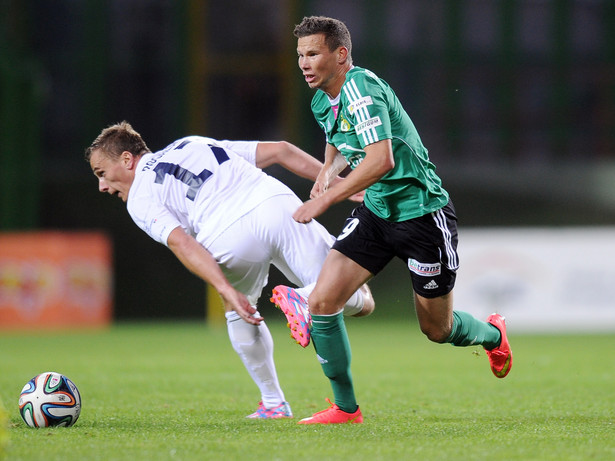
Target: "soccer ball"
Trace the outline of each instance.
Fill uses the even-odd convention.
[[[76,386],[71,380],[59,373],[53,372],[46,372],[36,376],[26,383],[21,392],[19,400],[19,411],[26,424],[31,427],[66,426],[72,426],[78,419],[81,409],[81,399],[80,394]]]

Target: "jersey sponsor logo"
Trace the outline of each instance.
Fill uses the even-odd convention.
[[[425,276],[427,277],[441,275],[441,263],[422,263],[414,259],[408,259],[408,266],[409,270],[415,273],[420,276]]]
[[[367,131],[378,126],[382,126],[382,122],[379,116],[378,116],[371,118],[364,121],[356,125],[356,130],[357,134],[362,134]]]
[[[376,127],[383,124],[379,116],[371,117],[369,110],[369,106],[367,104],[363,104],[359,107],[354,106],[354,115],[358,122],[355,126],[357,136],[362,136],[365,145],[374,143],[380,140],[376,131]],[[343,90],[351,105],[368,97],[361,94],[361,90],[354,78],[343,86]]]
[[[348,107],[349,112],[351,115],[357,110],[365,106],[372,105],[373,103],[371,96],[366,96],[352,102]]]

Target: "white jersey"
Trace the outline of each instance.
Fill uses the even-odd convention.
[[[230,225],[268,198],[278,195],[295,195],[288,187],[255,167],[257,142],[218,141],[210,138],[190,136],[178,140],[160,151],[143,155],[138,164],[134,180],[128,195],[127,209],[134,222],[155,240],[166,245],[168,237],[172,230],[180,226],[206,248]]]

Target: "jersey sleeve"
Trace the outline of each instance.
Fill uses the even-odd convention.
[[[177,218],[165,207],[154,202],[149,202],[145,200],[136,200],[130,204],[128,209],[129,213],[135,224],[149,235],[154,240],[168,247],[168,237],[173,230],[181,225]]]
[[[344,94],[347,100],[347,111],[353,122],[355,132],[361,147],[386,139],[391,139],[392,135],[390,111],[390,103],[386,89],[376,76],[366,71],[362,74],[354,77],[344,85]]]
[[[249,162],[249,163],[256,166],[256,152],[259,141],[240,141],[220,140],[215,143],[226,150],[230,150]]]

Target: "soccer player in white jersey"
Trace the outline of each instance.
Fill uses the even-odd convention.
[[[334,238],[315,220],[307,226],[297,223],[291,215],[302,202],[287,186],[260,170],[276,162],[306,178],[315,179],[322,164],[297,147],[285,142],[256,142],[222,141],[196,136],[179,139],[160,151],[152,153],[140,135],[126,121],[104,129],[86,151],[86,158],[98,180],[100,192],[118,196],[126,203],[129,214],[137,225],[155,240],[167,246],[187,268],[217,290],[223,301],[230,340],[261,393],[261,402],[250,418],[276,418],[293,417],[279,383],[273,358],[273,341],[268,328],[255,307],[267,280],[270,263],[274,264],[292,283],[302,288],[297,291],[307,297],[312,289]],[[366,284],[352,295],[346,305],[346,314],[356,316],[370,315],[374,308],[373,298]]]

